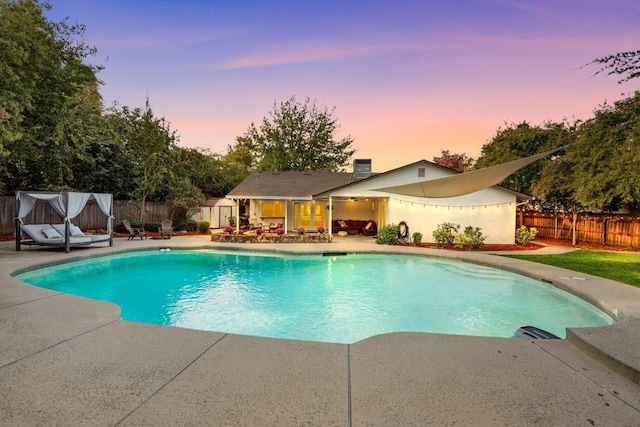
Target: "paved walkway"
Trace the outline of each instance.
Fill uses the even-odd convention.
[[[13,242],[0,244],[0,425],[5,426],[176,426],[198,425],[281,426],[298,425],[375,426],[475,425],[508,426],[531,425],[640,426],[640,289],[583,274],[484,253],[379,246],[370,239],[337,238],[330,244],[247,245],[213,244],[204,236],[157,240],[131,241],[116,239],[114,247],[97,246],[64,252],[31,247],[15,253]],[[517,271],[551,282],[587,298],[622,318],[611,327],[569,330],[567,340],[536,340],[470,337],[420,333],[397,333],[378,336],[350,345],[271,339],[148,325],[119,320],[119,308],[112,304],[75,297],[26,285],[12,278],[9,273],[32,266],[132,249],[155,248],[186,248],[205,247],[297,252],[391,252],[445,256]]]

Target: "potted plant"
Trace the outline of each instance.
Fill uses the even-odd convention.
[[[258,236],[262,235],[263,233],[263,229],[261,227],[257,227],[255,231]]]
[[[305,233],[305,229],[302,227],[301,227],[297,229],[298,234],[303,235]]]
[[[325,230],[326,229],[322,226],[319,226],[318,228],[317,226],[317,230],[319,234],[324,234]]]
[[[233,228],[231,225],[229,225],[224,228],[226,229],[224,229],[227,234],[232,234],[234,229]]]
[[[280,227],[279,226],[276,230],[276,234],[279,235],[285,234],[284,233],[284,229]]]

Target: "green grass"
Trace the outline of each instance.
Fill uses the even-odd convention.
[[[551,255],[505,255],[510,257],[564,268],[625,283],[636,287],[640,287],[640,254],[613,252],[590,250],[579,250],[563,254]]]

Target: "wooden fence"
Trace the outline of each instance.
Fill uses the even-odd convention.
[[[74,218],[73,223],[84,229],[102,229],[106,228],[107,221],[106,217],[100,210],[93,200],[90,200],[85,208],[78,217]],[[25,224],[46,223],[61,223],[64,219],[52,209],[47,201],[38,201],[31,212],[24,220]],[[15,197],[9,196],[0,196],[0,233],[15,233]],[[115,219],[114,225],[121,223],[123,219],[138,220],[140,216],[140,206],[138,202],[124,201],[114,201],[113,211]],[[162,203],[147,203],[143,219],[144,222],[159,222],[168,218],[168,206]]]
[[[576,223],[576,242],[596,243],[615,247],[640,249],[640,217],[612,214],[579,214]],[[538,231],[538,236],[572,241],[572,224],[573,220],[571,214],[560,214],[537,212],[528,212],[522,211],[518,213],[517,223],[518,227],[523,224],[528,227],[535,227]]]

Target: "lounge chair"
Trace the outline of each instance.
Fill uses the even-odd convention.
[[[158,230],[159,236],[161,238],[166,238],[164,237],[165,235],[167,239],[170,239],[172,235],[173,230],[172,221],[170,220],[164,220],[161,222],[161,226]]]
[[[146,239],[147,237],[145,230],[141,227],[142,228],[133,228],[128,220],[124,219],[126,220],[123,220],[123,224],[126,229],[129,233],[129,236],[127,240],[129,240],[133,239],[137,236],[139,236],[142,241],[143,237]]]
[[[91,243],[93,243],[109,241],[111,236],[108,234],[98,234],[92,235],[88,234],[84,234],[80,228],[73,224],[70,224],[70,235],[71,239],[76,238],[87,238],[91,239]],[[64,237],[65,231],[65,224],[52,224],[52,227],[60,234]],[[74,240],[70,240],[71,243]]]
[[[64,225],[62,225],[62,234],[50,224],[32,224],[30,225],[23,225],[22,229],[32,240],[31,242],[27,241],[23,242],[26,244],[33,244],[45,246],[65,247],[64,232]],[[70,246],[85,245],[92,243],[92,241],[88,236],[76,237],[70,236]]]
[[[66,247],[65,237],[65,224],[31,224],[29,225],[22,225],[22,231],[30,237],[32,241],[23,241],[22,244],[57,247]],[[76,226],[72,224],[70,226],[69,246],[74,247],[83,246],[101,242],[110,242],[111,237],[109,234],[91,235],[86,235]]]

